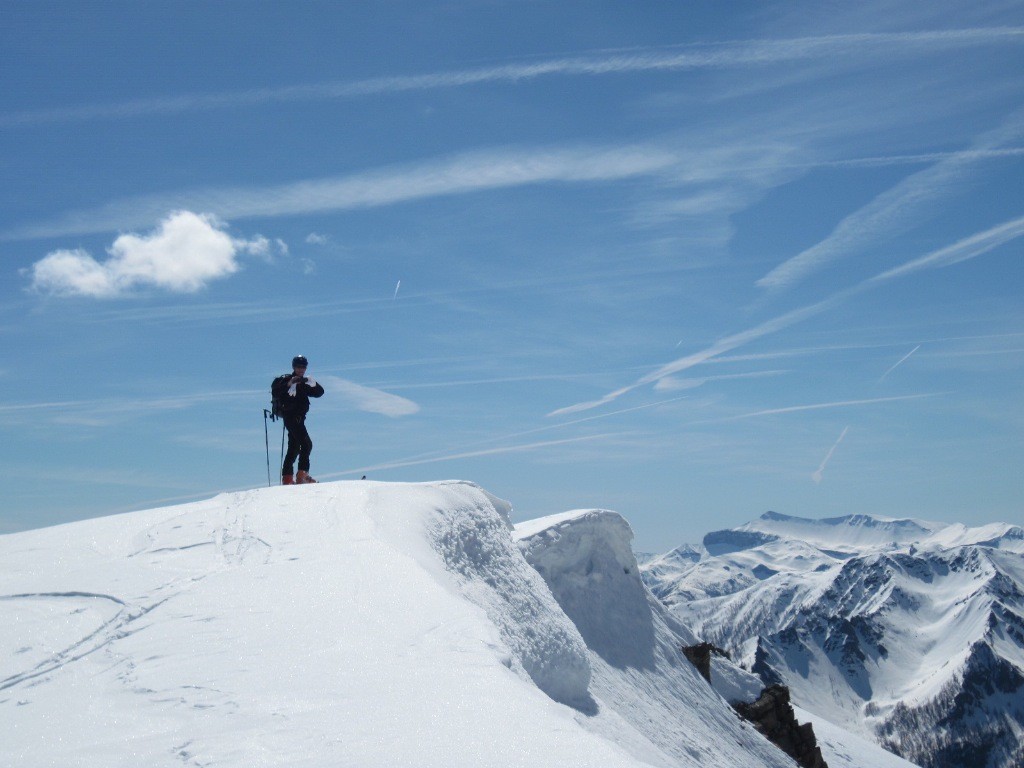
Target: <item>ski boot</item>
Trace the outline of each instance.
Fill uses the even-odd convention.
[[[315,479],[310,476],[308,472],[301,470],[296,474],[295,480],[295,484],[305,484],[318,483]]]

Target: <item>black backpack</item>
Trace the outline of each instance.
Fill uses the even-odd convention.
[[[284,417],[284,404],[279,395],[275,393],[275,386],[280,379],[290,378],[286,375],[274,379],[271,386],[271,405],[270,414],[272,420]]]

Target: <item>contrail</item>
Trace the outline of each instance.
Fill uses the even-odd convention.
[[[463,453],[452,454],[431,458],[401,461],[365,467],[327,474],[319,474],[320,479],[325,479],[362,474],[372,471],[404,467],[422,464],[506,453],[523,452],[546,447],[600,439],[614,436],[620,433],[608,433],[581,437],[532,443]],[[201,492],[147,501],[123,509],[132,511],[150,508],[146,505],[160,505],[212,497],[218,494],[250,490],[253,486],[247,485]]]
[[[841,401],[794,406],[763,410],[731,417],[732,420],[805,411],[855,406],[925,398],[948,393],[925,393],[912,395]]]
[[[413,75],[376,77],[362,80],[257,88],[239,91],[144,98],[111,103],[19,111],[0,114],[0,127],[162,115],[262,105],[359,98],[371,95],[463,87],[492,82],[518,82],[553,76],[597,76],[643,72],[719,69],[861,55],[886,55],[897,47],[930,49],[956,48],[1024,41],[1024,27],[1007,26],[914,32],[868,33],[782,39],[739,40],[668,48],[582,54],[567,57]]]
[[[547,441],[444,455],[430,458],[400,461],[351,469],[346,471],[319,475],[325,479],[334,478],[370,472],[454,460],[500,454],[530,451],[541,448],[606,438],[614,435],[610,433]]]
[[[396,300],[397,298],[401,283],[401,279],[400,281],[399,279],[395,287],[393,298],[393,300]]]
[[[1024,217],[1020,217],[971,236],[882,273],[815,303],[786,313],[747,330],[720,339],[708,348],[673,361],[630,384],[613,391],[596,400],[579,403],[550,412],[548,416],[558,416],[603,406],[644,385],[654,383],[667,376],[721,357],[726,353],[753,341],[775,333],[823,312],[879,285],[927,269],[944,267],[978,257],[1012,240],[1024,235]]]
[[[922,347],[918,345],[904,356],[892,366],[879,378],[879,382],[883,381],[889,374],[909,358]]]
[[[1006,144],[1017,144],[1024,133],[1024,112],[1018,110],[997,127],[976,137],[972,146],[966,151],[944,157],[932,165],[907,177],[843,219],[827,237],[777,266],[757,282],[758,286],[775,291],[788,288],[802,281],[809,275],[841,259],[848,258],[869,245],[882,242],[894,235],[907,231],[952,189],[956,189],[987,151],[1009,149]]]
[[[820,483],[823,477],[823,473],[825,468],[839,444],[840,444],[846,435],[849,428],[847,425],[842,431],[840,435],[836,441],[826,454],[819,467],[811,476],[815,483]]]

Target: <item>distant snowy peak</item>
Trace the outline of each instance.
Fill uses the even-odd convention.
[[[703,555],[703,549],[689,544],[684,544],[669,552],[664,554],[657,554],[645,555],[642,561],[644,565],[673,564],[691,564],[697,562]],[[638,561],[642,557],[638,554]]]
[[[758,519],[734,529],[751,534],[803,541],[827,549],[863,549],[869,547],[887,547],[905,545],[923,541],[944,526],[940,524],[911,519],[894,519],[860,514],[816,520],[767,512]]]
[[[704,554],[704,550],[685,544],[669,552],[661,555],[637,555],[637,560],[641,569],[641,577],[649,589],[660,599],[667,597],[662,590],[665,585],[675,583],[680,579],[698,563]]]
[[[1024,553],[1024,528],[1006,523],[995,523],[974,527],[909,518],[893,518],[862,514],[819,519],[810,519],[768,511],[756,520],[726,531],[712,532],[704,541],[704,547],[714,554],[756,547],[773,540],[795,540],[807,543],[826,551],[841,553],[862,553],[869,549],[890,550],[910,547],[947,549],[954,546],[978,545]]]

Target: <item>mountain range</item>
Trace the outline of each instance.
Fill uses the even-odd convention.
[[[644,558],[643,579],[675,617],[699,636],[731,652],[733,658],[766,682],[788,685],[795,704],[821,718],[871,738],[889,750],[927,768],[1021,768],[1024,764],[1024,529],[1001,522],[980,527],[859,515],[813,520],[769,512],[747,525],[707,534],[700,549],[683,547],[661,556]]]

